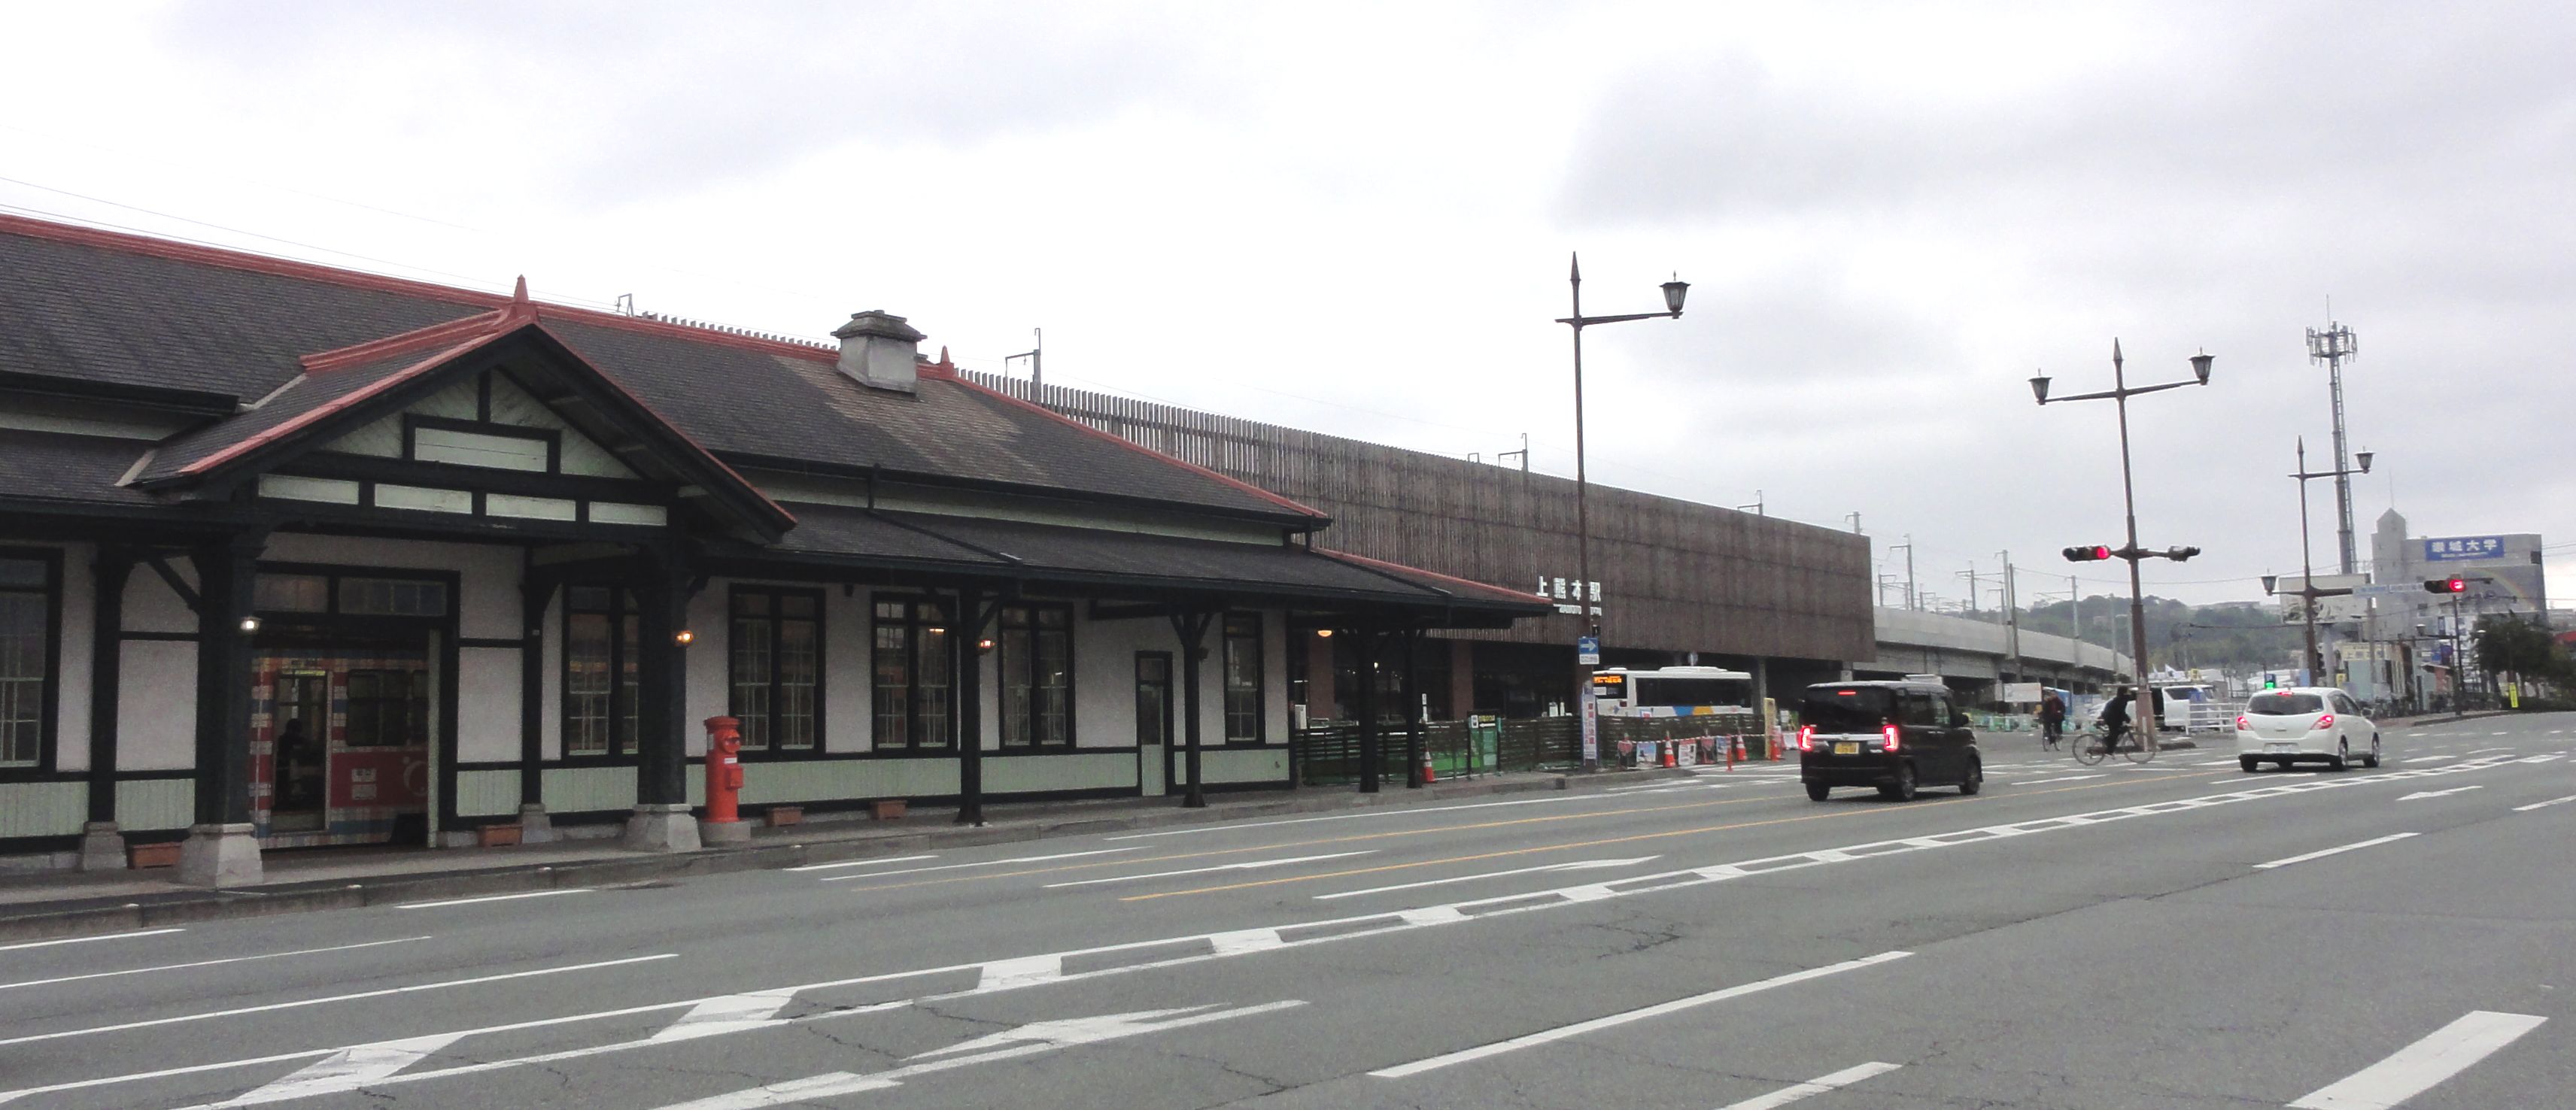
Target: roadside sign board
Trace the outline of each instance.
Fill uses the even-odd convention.
[[[1600,664],[1599,640],[1595,637],[1586,636],[1577,638],[1578,665],[1596,666]]]
[[[2354,589],[2352,596],[2361,597],[2381,597],[2424,592],[2419,584],[2392,584],[2363,585]]]
[[[2423,540],[2425,561],[2430,562],[2461,561],[2500,558],[2505,552],[2504,536],[2466,536],[2459,537],[2428,538]]]

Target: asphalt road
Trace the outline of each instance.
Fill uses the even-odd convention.
[[[1888,804],[1857,790],[1810,803],[1787,765],[1755,764],[1665,784],[1036,842],[662,884],[289,916],[0,948],[0,1106],[869,1107],[1554,1107],[2477,1108],[2576,1107],[2576,715],[2436,723],[2390,734],[2380,770],[2241,773],[2226,750],[2169,751],[2152,764],[2084,767],[2011,738],[1989,747],[1987,792]]]

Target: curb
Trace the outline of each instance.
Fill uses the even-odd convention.
[[[0,942],[55,939],[193,923],[561,888],[626,885],[666,878],[733,873],[910,853],[933,847],[968,847],[1071,835],[1229,822],[1315,812],[1399,807],[1407,803],[1556,790],[1584,790],[1687,773],[1682,769],[1651,768],[1442,785],[1419,791],[1402,788],[1373,795],[1342,792],[1194,809],[1158,808],[1134,812],[1012,822],[1008,818],[977,828],[946,828],[791,843],[775,843],[569,862],[127,897],[65,898],[53,908],[0,916]]]

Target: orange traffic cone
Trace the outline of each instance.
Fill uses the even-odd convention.
[[[1427,749],[1423,756],[1423,760],[1418,772],[1422,785],[1428,786],[1436,782],[1436,774],[1431,753]]]
[[[1744,738],[1740,735],[1733,737],[1730,753],[1730,762],[1747,760]]]
[[[1661,760],[1661,767],[1672,768],[1677,766],[1677,759],[1675,754],[1676,744],[1668,741],[1659,745]]]

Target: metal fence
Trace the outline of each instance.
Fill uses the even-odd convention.
[[[1437,778],[1445,779],[1499,773],[1569,770],[1580,766],[1580,723],[1572,716],[1517,720],[1442,721],[1422,724],[1423,745]],[[1721,761],[1737,737],[1742,737],[1746,759],[1770,759],[1766,739],[1753,715],[1721,717],[1601,718],[1598,723],[1601,762],[1614,766],[1632,757],[1640,743],[1691,744],[1705,761]],[[1340,785],[1357,782],[1362,768],[1358,724],[1321,722],[1292,734],[1292,750],[1300,786]],[[1381,728],[1377,768],[1382,781],[1403,782],[1409,777],[1407,736],[1401,724]]]

